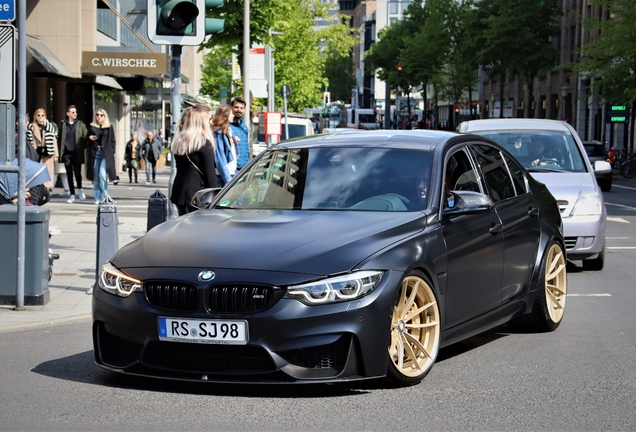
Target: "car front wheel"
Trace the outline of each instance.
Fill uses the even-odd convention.
[[[548,247],[542,261],[540,277],[532,311],[528,314],[521,316],[516,322],[523,325],[535,331],[553,331],[560,325],[564,312],[567,293],[567,284],[566,261],[564,250],[561,244],[553,240]]]
[[[393,309],[390,332],[390,343],[388,351],[389,358],[387,376],[394,385],[407,386],[418,384],[423,379],[433,366],[439,350],[440,332],[440,317],[439,308],[436,297],[431,285],[423,274],[419,272],[414,272],[402,281],[397,300]]]

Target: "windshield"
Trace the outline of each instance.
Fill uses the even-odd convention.
[[[431,152],[410,150],[342,147],[299,149],[281,149],[263,153],[250,169],[238,171],[239,180],[219,198],[217,208],[292,210],[343,210],[366,211],[411,211],[425,209],[427,205],[432,156]]]
[[[582,155],[576,142],[570,133],[559,131],[485,131],[477,133],[498,143],[511,153],[520,163],[530,171],[586,172],[586,167]]]

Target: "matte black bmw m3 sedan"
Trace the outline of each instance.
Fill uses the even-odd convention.
[[[566,259],[559,208],[551,193],[496,143],[474,135],[421,130],[407,131],[382,130],[345,132],[287,141],[267,149],[237,174],[223,190],[201,190],[194,199],[199,210],[156,226],[141,238],[123,247],[101,268],[93,293],[93,334],[95,361],[100,367],[124,374],[206,382],[285,383],[343,382],[384,377],[401,386],[418,384],[432,368],[440,348],[510,321],[539,332],[556,330],[563,318],[567,290]]]

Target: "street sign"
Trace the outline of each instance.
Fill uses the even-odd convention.
[[[16,29],[11,25],[0,25],[0,84],[0,102],[10,103],[14,101],[15,97],[15,37]]]
[[[0,0],[0,21],[15,21],[15,0]]]

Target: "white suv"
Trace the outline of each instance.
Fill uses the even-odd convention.
[[[488,138],[502,145],[526,167],[533,177],[546,185],[558,202],[562,217],[567,255],[568,260],[582,260],[584,270],[603,270],[606,252],[605,242],[606,212],[603,196],[595,177],[595,170],[598,175],[612,170],[608,162],[598,161],[592,165],[588,159],[583,145],[576,131],[567,122],[539,119],[489,119],[462,122],[457,129],[460,132],[477,134]]]

